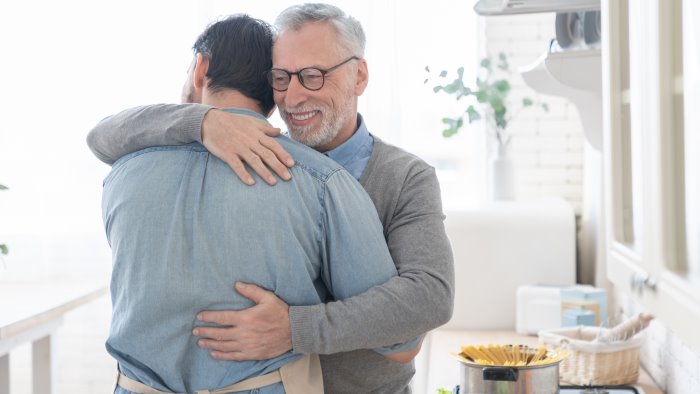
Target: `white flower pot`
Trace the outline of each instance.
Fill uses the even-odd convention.
[[[490,190],[491,200],[513,200],[515,197],[514,172],[514,164],[508,153],[508,146],[500,144],[499,143],[496,156],[491,159]]]

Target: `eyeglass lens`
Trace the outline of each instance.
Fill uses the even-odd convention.
[[[326,70],[322,70],[314,67],[303,68],[297,72],[292,72],[282,69],[273,69],[268,72],[268,80],[273,89],[279,91],[286,91],[291,81],[292,75],[297,75],[300,83],[307,89],[315,91],[321,89],[324,84],[325,75],[341,66],[349,61],[358,59],[357,57],[353,56],[346,60]]]

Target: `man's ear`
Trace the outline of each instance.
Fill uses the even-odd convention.
[[[368,68],[366,60],[362,58],[357,61],[357,72],[355,86],[355,95],[358,96],[362,95],[368,83]]]
[[[196,63],[193,75],[193,83],[195,88],[200,89],[204,88],[206,86],[207,72],[208,72],[209,60],[200,53],[196,53]]]

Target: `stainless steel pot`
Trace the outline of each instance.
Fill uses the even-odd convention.
[[[490,366],[461,362],[460,394],[559,394],[559,362],[549,364],[532,366]]]

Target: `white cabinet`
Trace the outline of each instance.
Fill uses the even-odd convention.
[[[602,6],[603,41],[602,45],[604,149],[606,240],[608,277],[618,288],[629,293],[696,350],[700,351],[700,266],[700,133],[700,5],[697,0],[604,0]]]

